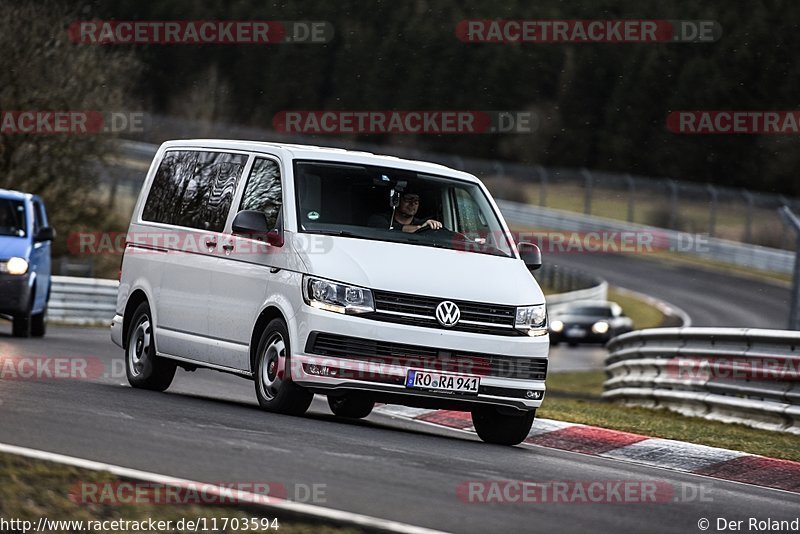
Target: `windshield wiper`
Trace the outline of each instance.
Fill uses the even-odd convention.
[[[349,231],[343,230],[307,230],[302,233],[335,236],[345,237],[362,238],[367,238],[367,236]]]

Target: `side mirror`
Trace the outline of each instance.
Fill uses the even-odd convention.
[[[253,210],[244,210],[237,213],[232,224],[232,232],[236,235],[240,235],[254,239],[263,239],[269,244],[278,247],[283,246],[284,242],[282,228],[269,228],[267,219],[265,214],[261,212]]]
[[[522,259],[529,270],[536,270],[542,267],[542,259],[541,252],[537,245],[526,242],[520,242],[517,247]]]
[[[33,241],[38,242],[53,241],[55,237],[55,232],[53,228],[48,226],[49,227],[42,227],[35,236]]]

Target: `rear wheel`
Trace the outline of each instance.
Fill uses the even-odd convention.
[[[255,385],[256,395],[260,406],[266,411],[292,415],[301,415],[305,413],[313,400],[313,394],[296,384],[292,381],[290,360],[291,350],[288,330],[284,322],[280,319],[273,319],[263,331],[257,349],[257,356],[255,374]]]
[[[337,396],[328,396],[328,403],[331,410],[336,416],[348,418],[359,419],[366,417],[370,414],[374,407],[375,402],[370,398],[366,396],[353,393]]]
[[[528,411],[517,415],[510,415],[499,412],[496,408],[488,407],[482,407],[472,410],[472,421],[478,435],[482,440],[488,443],[503,445],[515,445],[520,443],[528,436],[535,417],[535,410]]]
[[[47,312],[51,289],[52,288],[48,287],[47,294],[45,301],[44,308],[42,312],[38,314],[33,314],[31,318],[31,334],[35,337],[42,337],[46,334]]]
[[[150,309],[148,304],[144,301],[135,311],[132,320],[125,353],[127,378],[132,387],[157,391],[164,391],[170,386],[176,371],[176,365],[174,361],[156,356],[154,330]]]

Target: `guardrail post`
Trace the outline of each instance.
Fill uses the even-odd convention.
[[[592,193],[593,181],[591,173],[586,169],[582,167],[581,173],[585,180],[585,184],[584,213],[589,216],[591,213]]]
[[[713,237],[715,233],[716,220],[717,216],[718,194],[717,190],[712,184],[707,184],[707,190],[710,196],[710,200],[709,229],[709,236]]]
[[[504,177],[505,175],[504,168],[503,164],[499,161],[493,161],[492,164],[495,174],[500,177]]]
[[[539,165],[537,167],[537,173],[540,179],[540,185],[539,206],[546,207],[547,196],[548,182],[548,172],[543,166]]]
[[[794,228],[796,235],[796,247],[790,305],[790,312],[788,324],[788,328],[792,330],[800,330],[800,316],[799,312],[800,304],[800,219],[792,212],[788,206],[784,206],[778,210],[781,218]]]
[[[671,179],[668,179],[667,183],[670,189],[670,197],[671,199],[670,204],[669,229],[677,230],[678,193],[678,186],[675,180]]]
[[[635,182],[630,174],[626,174],[625,177],[628,187],[628,203],[627,218],[628,222],[633,222],[634,218],[635,200]]]
[[[748,243],[752,243],[752,225],[753,213],[754,199],[753,194],[746,190],[742,190],[742,193],[745,198],[747,203],[746,216],[745,236],[744,241]]]

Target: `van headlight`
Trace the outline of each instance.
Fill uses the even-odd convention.
[[[526,333],[531,336],[539,336],[547,334],[546,321],[547,323],[546,306],[543,304],[539,305],[520,307],[516,307],[515,329]]]
[[[357,314],[375,311],[374,300],[371,290],[359,287],[304,275],[303,284],[303,294],[305,302],[313,307],[343,314]]]
[[[558,333],[562,332],[564,327],[564,323],[560,320],[555,320],[551,321],[550,325],[550,329],[554,332]]]
[[[24,275],[28,270],[29,264],[25,259],[18,257],[12,257],[5,262],[0,262],[0,272],[1,272],[13,275]]]

